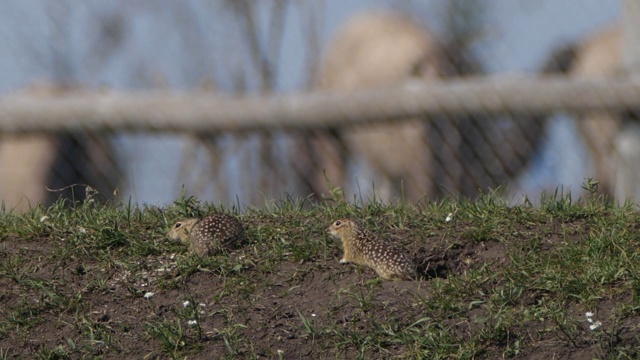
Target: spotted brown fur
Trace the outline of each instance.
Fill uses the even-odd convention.
[[[388,280],[411,280],[415,275],[415,265],[409,256],[401,249],[390,242],[380,238],[370,231],[364,228],[361,224],[354,220],[344,219],[339,219],[332,223],[328,231],[334,236],[341,239],[343,244],[344,254],[340,262],[345,263],[349,262],[370,267],[382,278]]]
[[[189,243],[189,250],[201,256],[211,255],[225,249],[235,249],[240,247],[246,238],[244,228],[238,219],[228,214],[220,213],[206,216],[200,219],[191,218],[178,221],[166,235],[171,239]]]

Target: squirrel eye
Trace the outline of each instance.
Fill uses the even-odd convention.
[[[340,226],[342,224],[340,220],[337,221],[333,224],[336,226]]]
[[[175,224],[174,228],[177,229],[181,227],[182,223],[179,222]]]

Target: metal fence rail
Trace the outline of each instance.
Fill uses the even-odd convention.
[[[255,97],[222,96],[209,93],[145,92],[122,93],[109,91],[62,91],[54,96],[43,96],[26,93],[0,98],[0,131],[6,133],[96,131],[186,132],[201,131],[247,131],[281,129],[309,129],[374,123],[420,116],[441,115],[454,116],[475,114],[494,115],[546,115],[559,111],[580,114],[593,111],[628,111],[640,108],[640,80],[626,79],[574,79],[563,76],[502,76],[498,75],[436,82],[411,81],[399,86],[354,91],[316,92],[298,94]]]

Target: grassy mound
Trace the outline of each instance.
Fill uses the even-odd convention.
[[[315,205],[303,200],[284,200],[259,209],[248,209],[238,216],[245,225],[250,243],[239,251],[204,259],[188,253],[186,245],[171,242],[163,236],[174,221],[183,217],[200,216],[214,211],[233,212],[188,198],[180,199],[172,208],[134,207],[124,204],[59,204],[20,215],[0,212],[0,358],[190,358],[361,358],[490,359],[508,357],[531,359],[562,358],[635,358],[640,351],[640,215],[632,204],[615,205],[593,194],[579,201],[558,193],[542,198],[539,206],[509,206],[501,197],[491,193],[474,201],[445,201],[415,205],[370,203],[355,205],[341,201]],[[350,264],[340,265],[341,243],[326,233],[327,226],[338,217],[357,217],[371,230],[400,244],[416,258],[422,278],[418,281],[394,282],[380,281],[372,270]]]

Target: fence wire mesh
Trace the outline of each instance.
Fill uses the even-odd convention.
[[[250,120],[261,125],[254,128],[214,127],[193,127],[192,114],[200,110],[198,105],[166,111],[163,103],[115,103],[100,100],[100,94],[161,92],[208,99],[224,112],[226,99],[233,100],[285,93],[306,95],[338,93],[348,97],[351,92],[421,83],[445,86],[454,81],[504,73],[524,72],[542,77],[552,75],[575,79],[618,79],[624,77],[622,31],[619,13],[623,3],[594,1],[568,4],[550,1],[479,2],[467,0],[414,2],[374,1],[355,9],[337,1],[167,1],[152,0],[78,3],[62,0],[7,4],[0,46],[7,55],[3,77],[4,105],[26,104],[26,109],[17,115],[0,106],[0,195],[7,208],[21,210],[40,202],[49,203],[61,197],[83,199],[86,184],[108,198],[115,196],[143,203],[167,204],[182,193],[225,204],[258,204],[287,195],[320,199],[340,188],[348,198],[421,201],[450,196],[476,196],[480,192],[503,185],[512,199],[524,193],[535,199],[540,191],[566,186],[577,192],[584,176],[600,181],[600,190],[620,199],[640,196],[638,182],[640,131],[629,105],[610,112],[540,112],[467,110],[464,103],[455,111],[408,117],[380,116],[370,122],[354,111],[325,126],[286,126],[276,120],[265,124],[269,109],[255,111]],[[74,126],[56,125],[61,113],[75,118],[82,112],[71,103],[60,102],[58,115],[29,117],[42,109],[47,114],[46,100],[96,92],[95,113]],[[102,112],[113,115],[113,126],[92,126]],[[367,102],[370,112],[387,114],[382,102]],[[149,126],[127,126],[122,119],[144,118]],[[11,129],[9,117],[30,126],[29,131]],[[335,110],[314,108],[314,113]]]

